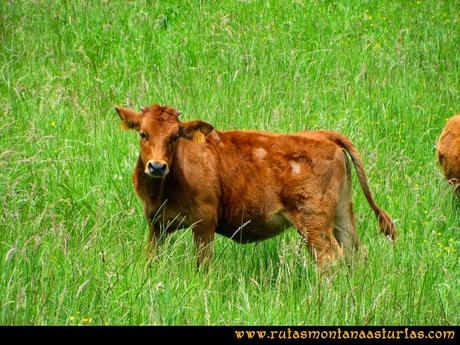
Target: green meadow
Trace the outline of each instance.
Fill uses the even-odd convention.
[[[0,325],[375,325],[452,325],[460,322],[460,204],[440,172],[435,155],[435,143],[447,119],[460,110],[460,1],[229,1],[5,1],[0,1]],[[296,231],[292,229],[277,237],[257,244],[240,245],[218,235],[215,242],[214,259],[208,271],[196,271],[191,229],[179,230],[167,239],[156,262],[149,266],[144,250],[147,228],[140,202],[134,194],[131,177],[138,152],[138,133],[122,131],[114,106],[123,105],[138,108],[154,103],[169,104],[182,111],[184,120],[203,119],[219,130],[252,129],[286,133],[306,129],[334,129],[348,135],[362,155],[376,201],[394,218],[400,237],[393,247],[379,231],[376,220],[354,176],[354,198],[358,232],[369,253],[369,258],[339,265],[325,279],[319,273]]]

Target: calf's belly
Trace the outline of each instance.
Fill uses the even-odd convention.
[[[281,233],[292,225],[291,224],[282,212],[278,212],[265,219],[255,218],[246,219],[243,221],[229,221],[221,220],[216,232],[233,240],[239,243],[249,243],[264,240],[275,236]]]

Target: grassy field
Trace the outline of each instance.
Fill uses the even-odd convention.
[[[460,323],[459,206],[436,164],[434,144],[447,118],[460,110],[460,1],[274,1],[0,1],[0,324],[92,324],[149,324],[186,325],[259,324],[320,325],[340,324],[437,325]],[[350,137],[364,157],[372,189],[379,204],[393,216],[401,236],[393,248],[379,232],[376,221],[355,180],[355,199],[359,234],[369,250],[369,261],[338,266],[330,279],[322,279],[294,230],[256,245],[240,245],[218,236],[213,264],[208,272],[196,272],[191,230],[178,231],[164,244],[159,261],[148,267],[143,247],[147,229],[140,202],[135,196],[130,178],[138,152],[138,135],[121,131],[114,105],[138,107],[154,103],[170,104],[182,111],[184,119],[202,118],[220,129],[256,129],[281,132],[321,128],[341,131]]]

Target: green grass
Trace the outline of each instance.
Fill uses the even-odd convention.
[[[460,110],[460,1],[135,1],[61,1],[1,1],[0,9],[0,324],[213,324],[278,324],[301,325],[353,324],[435,325],[460,323],[459,206],[436,164],[434,145],[447,118]],[[394,249],[379,232],[376,221],[356,182],[354,195],[359,233],[369,252],[369,261],[336,268],[333,277],[322,280],[295,230],[256,245],[239,245],[219,236],[215,244],[215,259],[208,273],[195,271],[191,230],[179,231],[168,239],[157,262],[149,268],[143,248],[147,226],[132,187],[131,175],[138,151],[137,135],[120,131],[114,105],[142,106],[154,103],[170,104],[182,111],[184,119],[202,118],[221,130],[239,128],[286,132],[307,129],[336,129],[348,135],[362,153],[376,200],[395,220],[401,236]]]

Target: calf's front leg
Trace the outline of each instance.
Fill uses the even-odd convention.
[[[157,224],[153,222],[149,222],[149,231],[147,243],[146,248],[147,254],[149,258],[155,258],[158,253],[159,246],[162,240],[161,237],[161,232],[160,228]]]
[[[198,270],[199,266],[207,268],[211,262],[213,251],[213,243],[215,231],[215,225],[208,223],[198,223],[193,229],[194,238],[197,260],[196,264]]]
[[[149,230],[147,242],[146,247],[147,255],[150,260],[157,257],[159,246],[163,240],[166,233],[161,231],[160,225],[155,218],[154,213],[147,210],[145,210],[145,215],[148,222]]]

